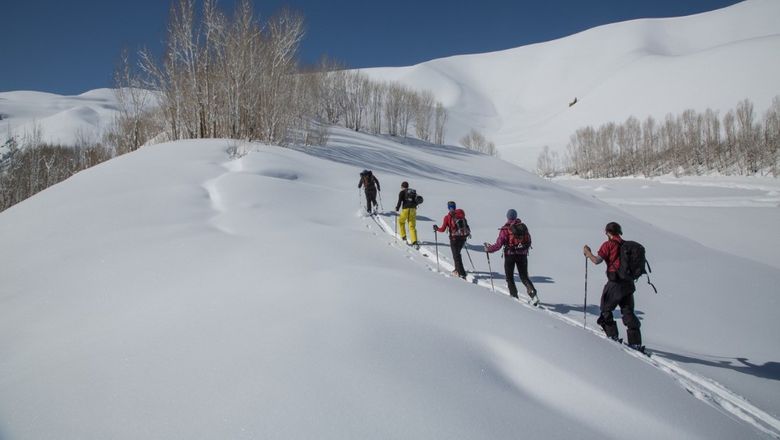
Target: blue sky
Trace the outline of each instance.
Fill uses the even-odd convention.
[[[457,54],[489,52],[562,37],[604,24],[638,18],[679,16],[711,10],[738,3],[734,0],[557,0],[537,1],[515,0],[394,0],[390,1],[358,0],[255,0],[255,6],[261,18],[272,14],[284,5],[303,13],[308,31],[301,50],[301,61],[314,62],[324,53],[352,67],[401,66]],[[35,90],[66,94],[77,94],[95,88],[112,86],[111,76],[123,47],[132,51],[144,46],[160,53],[170,4],[170,0],[0,0],[0,91],[19,90]],[[225,9],[233,10],[234,0],[223,0],[218,3]]]

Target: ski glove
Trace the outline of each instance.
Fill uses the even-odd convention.
[[[438,232],[438,226],[434,224],[433,226],[433,230],[437,232]]]

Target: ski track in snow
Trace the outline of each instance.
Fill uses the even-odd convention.
[[[617,348],[622,349],[625,353],[662,371],[673,378],[693,396],[711,406],[749,424],[770,437],[780,439],[780,420],[752,404],[743,397],[735,393],[712,379],[689,371],[672,361],[652,354],[652,349],[649,356],[638,352],[624,345],[612,344]],[[401,241],[399,235],[378,215],[366,216],[362,209],[358,214],[364,218],[369,217],[380,231],[394,238],[387,244],[407,252],[406,258],[415,262],[415,254],[423,257],[427,269],[432,272],[437,272],[448,278],[456,278],[450,274],[455,266],[440,254],[437,263],[436,252],[422,245],[419,251]],[[518,302],[527,308],[538,309],[558,320],[576,327],[583,327],[592,334],[607,341],[601,329],[583,325],[583,323],[547,308],[543,302],[537,307],[532,306],[529,299],[523,299]],[[491,278],[480,277],[469,271],[466,281],[508,296],[510,291],[499,284],[504,281],[502,277],[491,285]],[[371,222],[366,222],[366,226],[369,230],[373,227]],[[379,237],[378,233],[372,231],[373,235]],[[443,271],[434,265],[438,265]]]

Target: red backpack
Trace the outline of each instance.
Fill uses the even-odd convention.
[[[518,220],[510,225],[507,229],[509,233],[509,242],[507,246],[512,249],[516,249],[517,250],[531,247],[531,237],[528,228],[525,224]]]
[[[471,235],[469,226],[465,216],[465,212],[461,209],[455,209],[453,217],[453,226],[450,232],[451,236],[456,237],[468,237]]]

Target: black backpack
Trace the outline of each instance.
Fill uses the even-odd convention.
[[[527,225],[519,221],[511,224],[509,228],[509,242],[508,247],[516,249],[531,248],[531,237]]]
[[[649,275],[652,271],[648,262],[645,256],[645,248],[640,243],[633,241],[623,241],[620,246],[619,257],[620,262],[617,273],[618,278],[624,280],[636,281],[643,275],[648,275],[648,283],[657,294],[655,286],[650,282]]]
[[[373,176],[372,171],[368,170],[366,170],[360,173],[363,183],[364,187],[367,189],[370,187],[375,187],[373,180]]]
[[[414,206],[415,207],[423,203],[423,197],[417,194],[415,189],[407,188],[405,196],[405,204]]]

